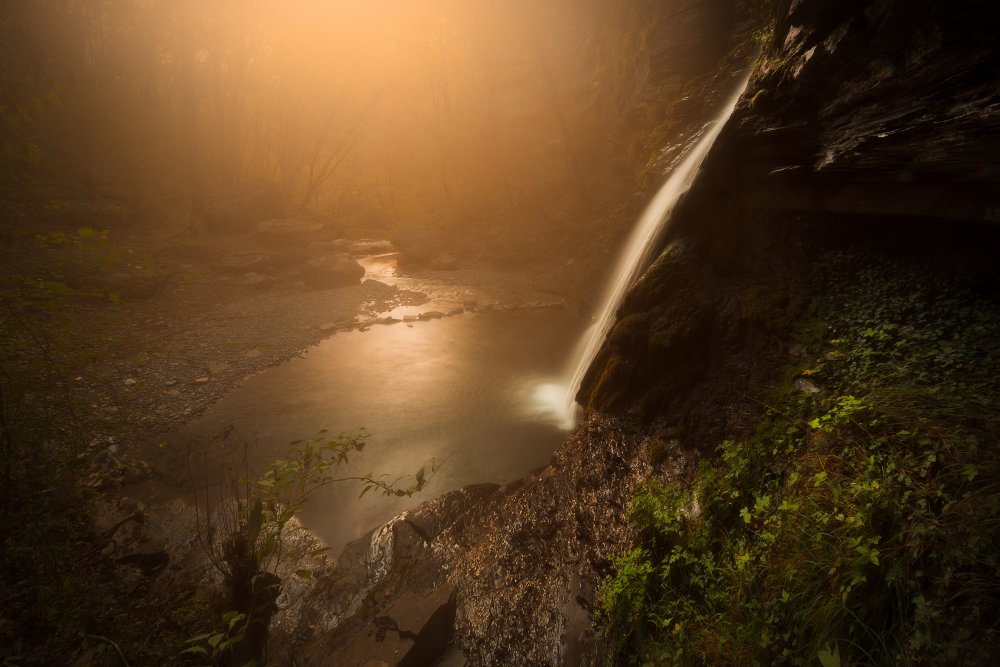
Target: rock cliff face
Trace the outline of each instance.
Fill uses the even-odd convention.
[[[1000,135],[998,76],[999,56],[992,27],[1000,16],[996,3],[898,2],[887,0],[837,3],[797,0],[773,37],[780,47],[768,54],[732,139],[744,167],[737,175],[744,192],[756,191],[743,205],[749,207],[801,208],[859,214],[932,217],[944,219],[1000,221],[995,194],[1000,177],[996,151]]]
[[[549,466],[510,485],[461,490],[430,502],[352,545],[302,604],[299,626],[278,632],[275,648],[286,662],[298,664],[382,664],[571,665],[604,663],[609,648],[593,626],[595,594],[610,558],[633,540],[625,518],[632,490],[650,476],[683,476],[697,456],[722,438],[743,434],[760,408],[749,397],[772,382],[784,351],[782,341],[817,282],[809,260],[818,252],[853,243],[967,263],[994,260],[1000,207],[1000,62],[990,34],[997,12],[992,3],[883,0],[794,0],[778,11],[752,83],[688,196],[676,210],[664,250],[627,297],[613,330],[579,394],[590,410],[586,422],[558,449]],[[708,89],[721,89],[739,63],[731,59],[704,82]]]
[[[715,407],[739,404],[726,390],[755,382],[753,366],[768,365],[753,342],[765,332],[778,342],[805,294],[810,257],[839,244],[876,243],[899,252],[925,253],[951,248],[971,261],[988,261],[998,213],[1000,128],[997,53],[985,28],[997,10],[985,3],[969,3],[959,9],[940,2],[903,3],[878,0],[837,4],[799,0],[772,25],[768,45],[741,103],[707,159],[695,185],[675,211],[666,251],[622,307],[618,323],[580,393],[595,409],[632,412],[647,420],[662,417],[687,423],[692,448],[706,447],[720,434],[711,411],[702,416],[703,400],[688,400],[696,386],[716,385]],[[690,279],[677,279],[692,263],[700,266],[698,281],[706,287],[692,289]]]

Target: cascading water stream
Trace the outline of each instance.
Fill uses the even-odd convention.
[[[613,275],[613,281],[608,285],[597,318],[583,335],[572,365],[572,374],[564,385],[544,385],[537,388],[535,393],[536,401],[548,405],[563,427],[569,429],[575,425],[578,409],[575,398],[587,371],[605,340],[614,322],[616,311],[626,292],[649,261],[654,244],[665,229],[675,205],[692,184],[702,163],[734,110],[749,81],[749,71],[738,89],[682,162],[673,172],[640,216],[624,248]]]

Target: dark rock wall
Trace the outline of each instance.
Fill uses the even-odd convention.
[[[929,256],[946,246],[964,246],[970,261],[987,262],[993,255],[989,228],[1000,220],[1000,56],[990,29],[998,11],[995,3],[873,0],[838,3],[798,0],[777,16],[750,86],[672,221],[667,250],[626,299],[613,332],[589,374],[582,394],[593,409],[637,414],[646,421],[660,418],[686,426],[687,445],[700,449],[710,445],[720,433],[714,414],[751,409],[738,398],[766,380],[767,354],[779,351],[784,330],[793,323],[809,289],[811,258],[833,247],[873,241]],[[712,386],[713,410],[704,410],[704,390]],[[697,277],[677,280],[684,271]]]
[[[793,4],[784,33],[774,35],[780,46],[768,53],[739,121],[737,143],[744,165],[736,176],[743,186],[745,206],[818,209],[852,213],[933,216],[947,219],[1000,221],[995,192],[1000,181],[1000,122],[998,76],[1000,57],[993,28],[1000,14],[997,3],[875,0],[835,4],[802,0]]]

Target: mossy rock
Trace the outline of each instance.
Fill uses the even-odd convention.
[[[665,249],[628,294],[605,344],[584,381],[581,394],[590,408],[603,411],[620,411],[632,406],[641,406],[644,413],[656,410],[663,398],[683,392],[684,386],[699,377],[705,366],[705,358],[712,345],[720,294],[713,276],[687,242],[675,241]]]

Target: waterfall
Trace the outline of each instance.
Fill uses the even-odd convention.
[[[655,242],[665,229],[673,209],[680,198],[691,186],[704,159],[732,113],[749,80],[749,71],[738,90],[728,101],[718,117],[713,120],[682,162],[671,174],[639,218],[623,250],[609,284],[606,288],[601,307],[594,322],[583,335],[575,356],[570,378],[560,389],[566,393],[560,395],[561,405],[553,405],[557,385],[545,385],[536,389],[536,397],[552,407],[563,427],[570,428],[575,424],[578,410],[575,399],[583,378],[605,340],[614,322],[616,311],[626,292],[649,261]]]

